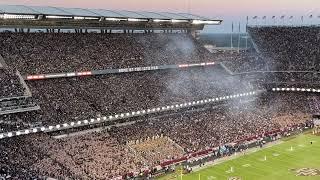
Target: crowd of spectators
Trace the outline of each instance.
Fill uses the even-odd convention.
[[[183,156],[184,154],[184,150],[178,145],[169,138],[167,137],[160,137],[159,135],[155,135],[152,137],[148,137],[148,138],[130,142],[129,145],[137,154],[137,155],[142,157],[147,160],[146,164],[150,167],[154,167],[164,161],[167,161],[179,158]]]
[[[137,33],[133,34],[110,34],[90,33],[86,34],[70,33],[0,33],[0,53],[6,61],[9,66],[15,67],[24,75],[33,74],[50,73],[83,71],[104,69],[151,66],[169,64],[209,62],[213,61],[211,54],[189,34],[141,34]]]
[[[182,112],[178,112],[174,114],[142,120],[132,125],[113,127],[109,130],[79,135],[75,134],[65,138],[50,137],[46,134],[37,134],[0,140],[1,157],[0,162],[1,173],[20,179],[26,179],[30,177],[78,178],[89,179],[109,179],[133,172],[139,173],[143,168],[151,168],[161,163],[161,159],[166,160],[185,154],[240,141],[272,131],[285,128],[309,121],[309,97],[303,94],[285,94],[271,93],[263,96],[253,101],[238,103],[230,103],[213,108]],[[155,139],[154,137],[167,137],[171,140],[163,138]]]
[[[151,117],[139,117],[136,123],[123,126],[116,126],[104,131],[58,138],[47,134],[41,133],[24,136],[0,139],[0,177],[16,179],[42,179],[49,177],[60,179],[111,179],[132,172],[138,173],[143,169],[159,165],[163,162],[186,154],[241,141],[269,132],[305,123],[319,106],[319,97],[311,93],[275,93],[269,92],[248,101],[229,101],[219,105],[178,111]],[[226,55],[226,62],[221,66],[142,72],[97,76],[55,79],[26,82],[32,92],[34,100],[42,109],[38,111],[0,115],[0,132],[9,130],[42,125],[52,125],[91,118],[171,105],[251,91],[260,89],[259,84],[264,84],[273,79],[283,82],[295,82],[312,77],[318,78],[315,73],[293,74],[267,74],[237,76],[232,76],[225,71],[224,65],[234,72],[263,70],[270,67],[281,70],[310,70],[318,66],[308,62],[317,62],[319,45],[311,53],[305,47],[299,52],[294,52],[301,47],[296,42],[315,45],[319,40],[297,38],[297,42],[290,38],[284,40],[278,35],[290,31],[285,28],[271,28],[271,33],[259,28],[249,30],[263,55],[270,58],[262,60],[254,54],[245,53]],[[35,33],[20,34],[0,33],[1,54],[9,65],[13,65],[24,74],[79,71],[100,69],[194,62],[208,62],[212,56],[189,35],[183,34],[50,34]],[[290,36],[306,36],[305,32],[293,28]],[[315,31],[310,28],[305,30],[314,35]],[[303,61],[298,68],[298,60]],[[295,47],[284,48],[290,45]]]
[[[113,115],[117,113],[124,113],[177,104],[198,100],[202,100],[210,98],[247,92],[257,89],[256,87],[244,81],[237,77],[227,76],[223,68],[218,65],[213,67],[185,69],[186,70],[168,70],[144,72],[130,73],[91,77],[71,78],[67,78],[37,81],[28,81],[27,83],[33,93],[33,97],[36,103],[40,105],[41,109],[33,114],[33,118],[26,117],[25,122],[41,122],[45,125],[49,125],[105,116]],[[5,118],[1,115],[0,118]]]
[[[248,104],[243,104],[235,107],[232,104],[228,106],[223,105],[210,110],[206,110],[202,112],[193,112],[178,114],[171,116],[166,116],[162,118],[154,118],[151,120],[141,122],[121,128],[116,128],[113,132],[120,142],[125,143],[127,139],[131,140],[140,139],[153,136],[155,134],[162,134],[166,135],[185,149],[186,152],[190,152],[203,150],[209,147],[215,147],[219,145],[254,136],[258,132],[262,133],[283,127],[278,122],[271,123],[273,118],[279,116],[283,116],[282,112],[286,114],[294,114],[295,118],[288,116],[287,120],[294,123],[299,123],[305,121],[305,118],[301,118],[301,114],[305,115],[310,113],[308,100],[308,96],[304,95],[294,95],[295,99],[292,101],[292,95],[288,96],[283,94],[279,95],[275,94],[274,97],[270,96],[264,96],[255,101]]]
[[[269,68],[274,70],[285,71],[320,71],[320,26],[287,27],[281,26],[279,27],[274,26],[272,27],[249,27],[248,30],[259,52],[264,56]]]
[[[233,74],[247,72],[266,71],[268,70],[268,67],[266,63],[265,58],[261,57],[255,52],[241,51],[242,52],[224,53],[224,57],[220,57],[223,65],[230,70]]]
[[[25,92],[25,89],[21,83],[19,78],[15,71],[15,70],[7,68],[0,67],[0,99],[5,98],[16,97],[23,96]]]

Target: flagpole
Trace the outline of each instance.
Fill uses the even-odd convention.
[[[238,53],[240,53],[240,39],[241,41],[240,37],[241,35],[240,36],[241,30],[241,26],[239,21],[239,28],[238,41]]]
[[[231,49],[233,49],[233,30],[234,28],[233,23],[232,21],[232,26],[231,39]]]
[[[201,180],[201,177],[199,172],[199,180]]]
[[[249,19],[247,15],[246,31],[246,52],[248,49],[248,29],[247,31],[248,25],[248,19]]]

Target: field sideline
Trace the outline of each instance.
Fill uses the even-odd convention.
[[[171,180],[175,179],[180,180],[230,180],[286,180],[320,180],[320,136],[316,136],[311,134],[303,134],[296,137],[285,140],[280,144],[254,152],[220,164],[211,166],[193,173],[184,175],[181,177],[179,172],[159,178],[161,180]],[[311,140],[314,143],[311,145]],[[309,169],[302,169],[307,168]]]

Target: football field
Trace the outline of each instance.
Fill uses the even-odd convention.
[[[175,179],[182,180],[238,180],[316,180],[320,180],[320,136],[309,134],[303,134],[296,137],[285,140],[276,145],[259,150],[259,149],[255,152],[240,156],[232,160],[226,161],[216,165],[210,166],[189,174],[180,175],[179,170],[175,173],[158,179],[165,180]],[[312,140],[313,144],[310,143]]]

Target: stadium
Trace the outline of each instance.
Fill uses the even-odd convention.
[[[260,179],[320,179],[320,25],[290,25],[246,24],[246,47],[218,47],[201,38],[201,32],[207,26],[218,26],[224,23],[222,19],[210,18],[191,13],[138,11],[15,5],[0,5],[0,179],[26,180],[41,179],[98,179],[119,180],[123,179],[204,180],[225,179],[229,180]]]

